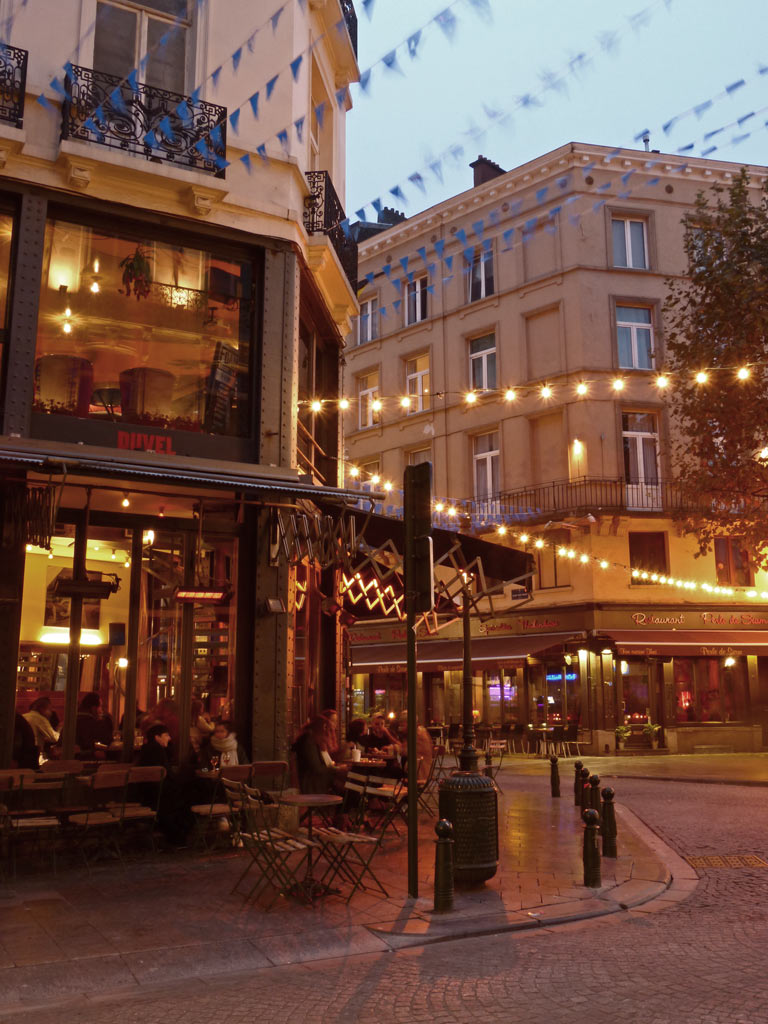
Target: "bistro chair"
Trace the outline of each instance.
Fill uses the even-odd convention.
[[[120,832],[125,804],[130,769],[126,766],[118,770],[96,772],[90,776],[80,778],[88,807],[85,812],[70,815],[69,822],[75,828],[75,838],[86,866],[90,869],[90,863],[86,849],[91,841],[95,852],[114,853],[122,864],[123,860],[120,845]]]
[[[525,725],[521,723],[516,723],[513,728],[510,735],[511,753],[514,754],[518,753],[517,747],[519,744],[519,754],[528,754],[530,750],[527,731]]]
[[[139,802],[129,802],[126,797],[120,806],[110,806],[111,812],[119,819],[121,832],[146,830],[153,850],[156,850],[154,835],[166,771],[163,766],[134,766],[129,769],[126,795],[138,795]]]
[[[218,769],[209,775],[206,781],[210,788],[210,801],[192,805],[190,809],[195,818],[195,828],[193,844],[207,850],[210,843],[214,843],[221,830],[217,827],[224,821],[229,823],[230,808],[225,795],[222,801],[222,788],[224,779],[239,784],[251,781],[251,765],[236,765]]]
[[[231,891],[236,891],[252,867],[256,867],[258,878],[244,898],[247,903],[270,886],[274,891],[272,897],[264,908],[268,911],[280,895],[292,895],[311,905],[312,895],[303,883],[303,875],[310,851],[321,848],[316,841],[296,837],[288,833],[270,826],[259,791],[242,785],[242,821],[240,837],[243,847],[251,858],[251,864],[242,874]]]
[[[352,885],[344,901],[349,902],[358,889],[368,890],[374,887],[387,899],[388,893],[372,869],[371,864],[375,855],[381,847],[382,833],[377,836],[343,831],[333,826],[323,825],[313,827],[313,840],[319,843],[322,854],[328,866],[320,881],[321,886],[330,888],[338,878],[348,882]]]
[[[57,875],[57,844],[61,834],[61,825],[55,809],[62,805],[64,789],[64,776],[40,775],[33,772],[33,777],[21,778],[17,790],[19,798],[16,810],[10,811],[8,815],[9,832],[8,836],[13,876],[16,877],[17,848],[31,844],[40,852],[47,849],[51,856],[54,875]]]
[[[578,723],[572,723],[565,727],[563,743],[566,752],[564,756],[574,756],[574,749],[576,758],[581,756],[578,737]]]

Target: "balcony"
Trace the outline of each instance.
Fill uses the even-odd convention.
[[[352,0],[340,0],[342,10],[356,59],[358,54],[358,32],[357,17]]]
[[[0,44],[0,121],[14,126],[20,130],[23,126],[23,121],[28,55],[26,50],[12,46]]]
[[[62,139],[75,139],[96,143],[157,162],[165,162],[184,168],[209,173],[219,178],[225,177],[226,133],[226,108],[137,82],[133,79],[123,80],[116,76],[73,65],[66,82],[67,94],[63,106]]]
[[[327,171],[308,171],[306,175],[311,194],[304,199],[305,208],[303,218],[305,228],[310,235],[320,233],[327,235],[333,246],[353,290],[357,288],[358,258],[358,250],[357,241],[345,232],[341,226],[346,217]]]

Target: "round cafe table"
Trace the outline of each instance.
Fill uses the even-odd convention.
[[[342,803],[342,797],[334,794],[312,794],[290,793],[279,796],[279,803],[290,806],[296,806],[307,810],[307,837],[311,844],[313,836],[313,822],[312,815],[315,808],[335,807]],[[313,849],[310,844],[307,855],[307,870],[302,884],[302,888],[311,900],[334,891],[313,877]]]

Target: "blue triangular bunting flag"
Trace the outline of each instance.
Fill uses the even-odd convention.
[[[299,72],[303,59],[303,55],[301,54],[290,63],[290,68],[294,81],[296,81],[298,77]]]
[[[233,71],[237,72],[242,56],[242,45],[237,50],[233,52],[232,57],[232,63]]]
[[[279,77],[279,73],[268,81],[266,87],[266,97],[269,101],[273,92],[277,81]]]

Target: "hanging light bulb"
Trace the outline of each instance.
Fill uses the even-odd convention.
[[[541,389],[540,394],[541,398],[546,400],[552,397],[552,388],[548,385],[544,385]]]
[[[372,400],[371,407],[374,412],[380,412],[382,409],[382,402],[379,398]]]
[[[406,409],[410,408],[411,400],[410,396],[403,396],[400,400],[400,404],[402,408]]]
[[[589,559],[588,555],[584,554],[583,553],[580,557],[580,561],[583,565],[584,564],[588,563]]]
[[[660,374],[655,381],[656,386],[660,389],[665,389],[669,384],[669,380],[667,376],[663,374]]]
[[[346,398],[341,398],[339,401],[339,409],[343,411],[347,410],[350,406],[350,401]]]
[[[570,559],[574,559],[576,554],[574,550],[572,549],[568,549],[567,553],[567,557]]]
[[[529,540],[529,535],[526,533],[522,533],[519,535],[519,539],[522,544],[527,544]]]
[[[557,555],[560,557],[566,557],[567,555],[567,550],[568,549],[563,546],[562,546],[557,549]]]
[[[121,503],[124,508],[125,508],[129,507],[130,503],[128,492],[124,492],[124,496]]]
[[[737,378],[742,381],[747,380],[750,376],[750,369],[745,366],[739,368],[737,372]]]
[[[544,542],[541,538],[537,538],[534,543],[534,546],[538,549],[540,549],[544,547]]]
[[[160,505],[159,507],[158,505],[158,516],[163,519],[165,512],[165,507],[164,505]]]
[[[510,388],[505,391],[504,399],[508,402],[512,402],[516,400],[517,396],[515,390]]]
[[[383,485],[384,489],[386,492],[390,492],[392,490],[393,486],[392,482],[388,480],[386,481],[385,481]]]
[[[322,411],[322,401],[317,399],[313,399],[310,405],[311,411],[314,413],[318,413]]]
[[[699,371],[695,376],[695,381],[699,384],[703,384],[707,383],[708,379],[708,374],[704,371]]]
[[[576,391],[577,395],[582,396],[586,395],[588,392],[588,385],[584,382],[580,382],[576,387]]]
[[[443,502],[436,502],[435,505],[435,510],[438,514],[443,512],[445,507]]]
[[[356,466],[350,466],[350,476],[354,478],[359,477],[360,473],[360,469]]]
[[[116,555],[116,550],[114,549],[112,549],[111,560],[116,560],[117,556]]]
[[[380,477],[379,474],[373,474],[371,477],[371,483],[374,485],[378,485],[380,481]]]
[[[599,564],[601,569],[604,570],[608,569],[609,564],[606,560],[601,560]]]
[[[617,392],[621,392],[624,388],[625,384],[624,380],[620,378],[613,379],[612,386],[613,390]]]
[[[54,556],[52,550],[49,549],[48,554],[48,559],[51,560],[52,560]]]
[[[125,568],[129,568],[131,563],[130,564],[130,559],[126,559],[125,563],[124,561],[124,566]]]
[[[506,526],[502,524],[497,529],[498,536],[499,535],[504,537],[507,533],[507,528]]]
[[[457,510],[455,506],[449,506],[447,510],[447,514],[452,517],[456,516],[457,514]]]
[[[465,401],[470,405],[474,404],[477,400],[477,396],[474,390],[466,393],[465,397]]]
[[[72,325],[69,321],[65,321],[62,326],[63,333],[67,334],[71,334],[72,330]]]

